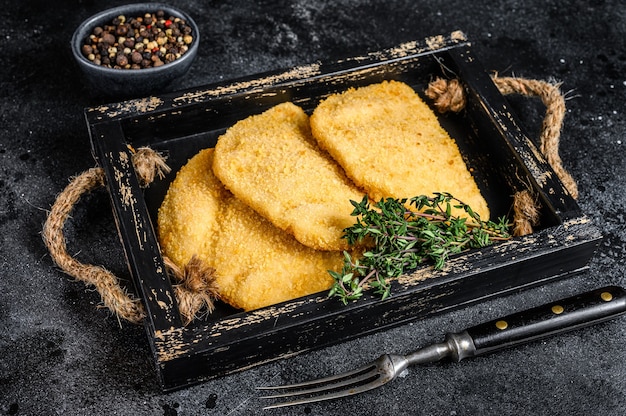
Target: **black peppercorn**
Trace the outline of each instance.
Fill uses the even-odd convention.
[[[81,49],[82,54],[94,64],[112,68],[129,69],[137,69],[160,66],[174,61],[182,56],[189,48],[194,39],[192,28],[182,19],[171,16],[167,18],[164,11],[160,10],[155,13],[148,13],[144,15],[130,18],[120,15],[107,24],[94,28],[91,35],[85,39]]]

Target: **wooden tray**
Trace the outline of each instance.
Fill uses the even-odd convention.
[[[164,95],[89,108],[85,112],[95,159],[106,172],[114,213],[137,293],[142,297],[148,316],[145,323],[159,376],[164,390],[171,390],[277,359],[335,343],[492,297],[567,276],[585,269],[601,238],[600,233],[582,213],[530,139],[524,134],[514,114],[472,52],[471,45],[460,31],[449,35],[433,37],[384,50],[327,64],[318,63]],[[183,327],[171,285],[166,274],[153,225],[157,210],[176,171],[201,149],[214,146],[219,135],[237,121],[288,99],[310,112],[324,96],[350,88],[393,78],[406,82],[422,95],[428,83],[437,76],[460,78],[467,92],[468,104],[462,114],[440,116],[442,124],[456,140],[490,207],[494,218],[509,214],[514,192],[530,186],[538,196],[542,206],[541,223],[534,234],[490,247],[455,256],[442,271],[434,272],[431,266],[425,266],[393,282],[392,295],[384,301],[369,295],[347,306],[323,293],[245,313],[221,304],[211,316]],[[146,190],[141,190],[130,161],[130,147],[148,146],[166,153],[173,171],[165,180],[157,181]]]

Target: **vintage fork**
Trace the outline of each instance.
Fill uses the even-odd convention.
[[[268,409],[309,403],[349,396],[377,388],[394,379],[409,366],[436,362],[444,358],[450,358],[457,362],[465,358],[474,357],[542,338],[602,322],[616,317],[626,312],[626,291],[620,287],[610,286],[557,301],[481,324],[457,333],[450,333],[446,335],[444,342],[431,345],[407,355],[384,354],[373,362],[358,369],[337,375],[295,384],[269,387],[258,387],[259,390],[281,390],[281,393],[260,397],[264,399],[295,398],[292,400],[276,403],[263,408]]]

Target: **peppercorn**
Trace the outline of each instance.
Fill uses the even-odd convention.
[[[81,46],[81,53],[90,61],[95,64],[111,68],[130,69],[137,69],[160,66],[174,61],[184,55],[188,50],[190,44],[194,42],[193,30],[183,19],[172,16],[167,16],[163,10],[159,10],[155,13],[147,13],[142,16],[133,17],[129,18],[123,15],[117,16],[108,23],[95,27],[90,35],[86,38]]]
[[[140,64],[143,58],[140,52],[135,51],[131,53],[131,61],[135,64]]]
[[[92,54],[93,54],[93,48],[89,45],[83,45],[82,50],[82,52],[84,56],[88,56]]]
[[[104,33],[102,37],[102,42],[107,45],[113,45],[116,43],[116,39],[115,36],[110,33]]]
[[[121,36],[125,36],[128,32],[128,28],[124,25],[118,25],[116,29],[116,35]]]
[[[128,58],[123,53],[116,55],[116,64],[122,67],[126,66],[128,63]]]
[[[165,60],[167,64],[168,63],[175,61],[173,60],[176,60],[176,55],[171,53],[167,53],[165,56]]]
[[[135,45],[135,40],[131,38],[126,38],[123,43],[124,47],[133,49]]]

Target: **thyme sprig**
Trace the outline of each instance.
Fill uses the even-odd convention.
[[[484,247],[498,241],[510,239],[508,220],[504,217],[495,222],[481,220],[479,215],[468,205],[448,193],[436,193],[431,196],[417,196],[410,199],[384,199],[371,206],[366,195],[361,202],[350,201],[354,207],[352,215],[357,218],[354,225],[344,230],[344,236],[351,246],[364,243],[371,248],[364,252],[360,258],[344,252],[344,263],[341,272],[329,271],[335,281],[329,293],[330,297],[339,297],[344,304],[360,298],[366,288],[371,288],[383,299],[389,297],[391,288],[390,280],[428,261],[432,261],[436,270],[442,269],[450,255],[474,248]],[[453,208],[461,209],[466,213],[467,217],[453,215]]]

